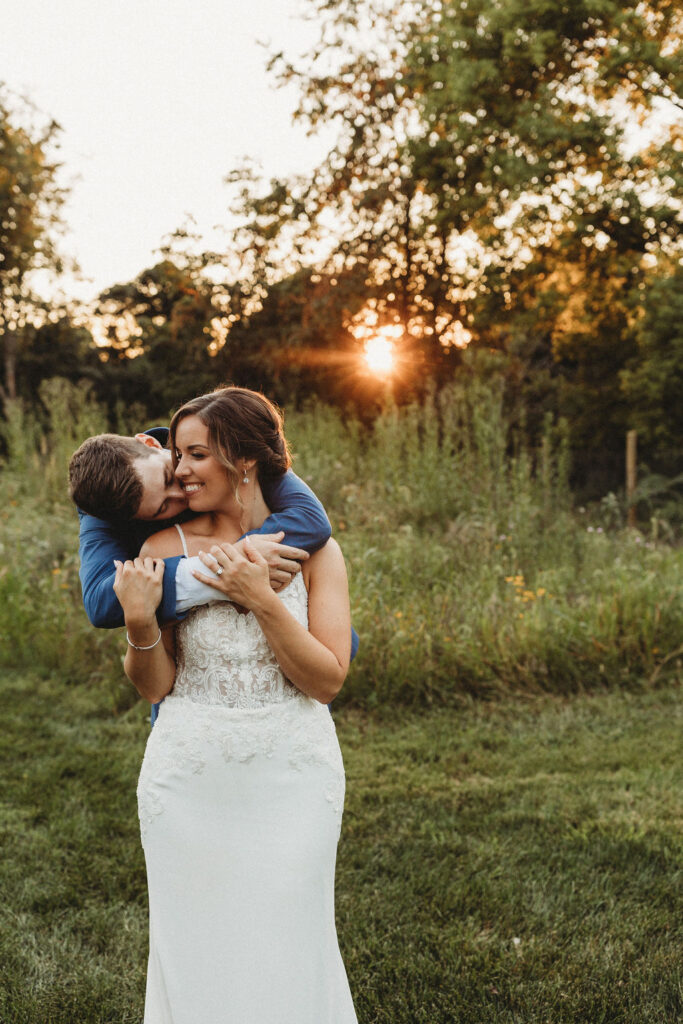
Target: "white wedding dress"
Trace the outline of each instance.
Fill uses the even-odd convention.
[[[174,688],[163,703],[146,747],[138,788],[138,804],[149,886],[150,942],[144,1023],[149,1024],[357,1024],[337,938],[334,917],[334,872],[344,795],[344,768],[329,709],[298,691],[284,676],[253,614],[241,614],[232,604],[217,602],[192,611],[176,628],[177,670]],[[300,573],[280,596],[295,619],[307,626],[307,593]]]

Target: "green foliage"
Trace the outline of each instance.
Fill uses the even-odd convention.
[[[347,773],[345,812],[337,863],[336,912],[339,937],[359,1020],[372,1024],[547,1024],[661,1024],[679,1019],[683,1011],[679,980],[680,922],[672,911],[680,865],[680,702],[675,691],[504,701],[408,715],[388,701],[381,715],[334,712]],[[141,1019],[147,951],[146,887],[135,805],[135,784],[149,727],[141,707],[114,718],[98,685],[64,685],[60,677],[8,674],[0,714],[0,769],[3,779],[0,880],[0,1019],[19,1024],[133,1024]]]
[[[215,289],[192,263],[178,265],[169,259],[165,259],[143,272],[134,281],[112,287],[100,296],[99,313],[106,325],[108,344],[102,347],[99,355],[107,361],[101,375],[100,397],[111,408],[120,400],[144,403],[148,416],[166,418],[171,410],[197,394],[215,387],[219,372],[213,359],[225,332],[224,312],[215,301]]]
[[[604,505],[591,515],[571,509],[565,429],[547,422],[543,442],[535,453],[520,445],[511,452],[500,396],[483,390],[444,390],[428,405],[387,412],[367,434],[354,425],[347,433],[333,416],[316,410],[287,422],[302,471],[326,503],[349,564],[354,623],[362,638],[359,655],[341,699],[375,707],[389,700],[420,704],[452,702],[464,693],[481,695],[512,690],[568,693],[605,686],[634,686],[666,676],[681,677],[681,651],[677,641],[683,628],[683,604],[680,593],[681,551],[653,541],[637,531],[625,530]]]
[[[295,65],[276,53],[270,63],[280,82],[300,89],[298,117],[312,128],[332,124],[338,135],[328,156],[312,175],[260,184],[250,170],[233,172],[232,182],[241,186],[236,207],[244,222],[233,239],[244,260],[239,289],[252,295],[241,313],[237,335],[256,355],[264,343],[264,320],[278,342],[265,349],[270,361],[285,350],[297,369],[272,374],[298,395],[307,388],[337,401],[311,355],[306,325],[315,322],[315,288],[301,288],[304,271],[314,265],[320,287],[339,294],[317,326],[320,349],[336,348],[342,358],[360,347],[349,324],[365,304],[381,326],[403,326],[397,352],[408,372],[395,374],[395,397],[402,402],[422,395],[424,379],[451,380],[461,367],[460,343],[469,331],[472,347],[500,349],[509,360],[510,389],[529,409],[529,441],[536,445],[544,412],[550,408],[570,422],[576,478],[591,495],[614,486],[623,474],[623,438],[631,414],[619,377],[629,362],[639,366],[634,328],[653,280],[670,272],[680,252],[680,56],[680,10],[671,3],[567,3],[563,0],[445,3],[421,0],[401,5],[365,0],[309,0],[307,11],[322,24],[318,45]],[[338,388],[354,395],[341,365]],[[647,127],[635,144],[629,127],[637,123]],[[278,338],[278,319],[287,325],[287,341]],[[659,362],[644,375],[667,373]]]
[[[44,124],[37,123],[35,112],[28,104],[11,104],[5,90],[0,88],[0,338],[4,362],[0,396],[13,401],[17,396],[16,365],[18,351],[31,333],[35,322],[45,313],[44,306],[31,291],[30,274],[36,270],[62,270],[62,261],[55,243],[56,232],[62,227],[61,212],[65,192],[57,183],[57,166],[53,156],[60,129],[54,121]]]
[[[666,524],[655,518],[652,537],[624,528],[618,498],[589,513],[573,512],[569,490],[566,426],[547,420],[541,444],[533,451],[509,430],[499,389],[474,384],[442,390],[423,405],[387,409],[370,427],[342,419],[334,409],[320,405],[287,416],[286,428],[295,452],[295,468],[308,480],[326,505],[349,566],[354,624],[363,641],[340,700],[371,707],[390,700],[408,704],[455,703],[466,693],[480,696],[511,691],[568,693],[605,686],[640,687],[645,680],[681,679],[682,661],[677,639],[683,634],[683,604],[679,586],[683,551],[670,547]],[[77,569],[77,521],[65,495],[67,458],[85,436],[101,431],[104,417],[86,393],[57,379],[45,385],[41,396],[50,412],[47,422],[34,422],[14,406],[8,428],[9,455],[2,473],[6,501],[0,520],[2,550],[13,553],[0,578],[0,664],[61,672],[65,679],[104,681],[115,707],[126,707],[134,698],[120,670],[120,639],[117,633],[91,629],[81,607]]]
[[[672,275],[654,282],[646,300],[644,315],[638,326],[637,337],[639,349],[638,358],[621,374],[622,384],[632,410],[632,426],[637,429],[647,456],[654,456],[662,469],[674,471],[680,459],[680,447],[683,434],[683,266],[679,266]]]
[[[0,664],[7,668],[31,665],[37,672],[59,672],[65,681],[85,679],[109,689],[113,706],[127,706],[134,696],[121,677],[120,642],[114,632],[91,629],[83,611],[78,570],[78,524],[75,510],[67,495],[67,469],[69,458],[84,438],[106,429],[103,411],[94,404],[87,388],[74,386],[58,377],[41,385],[40,398],[46,413],[39,420],[18,402],[7,404],[4,437],[8,453],[1,471],[5,499],[0,517],[0,552],[4,558],[0,576]]]

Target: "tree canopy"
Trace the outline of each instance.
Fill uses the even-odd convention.
[[[398,5],[372,0],[310,0],[306,8],[322,25],[318,47],[299,65],[273,55],[270,68],[282,83],[296,82],[301,93],[297,116],[315,130],[323,123],[336,126],[337,143],[312,175],[258,185],[251,174],[234,173],[243,225],[234,240],[244,259],[243,289],[250,287],[256,308],[278,283],[311,267],[343,295],[324,334],[341,349],[354,345],[348,329],[361,308],[370,307],[374,323],[400,325],[397,347],[408,372],[404,392],[413,395],[417,380],[445,380],[458,370],[462,345],[500,350],[512,392],[519,390],[539,421],[549,407],[572,416],[577,446],[591,439],[598,460],[612,457],[631,416],[621,374],[638,354],[638,327],[652,283],[670,277],[680,256],[682,89],[680,42],[683,17],[676,3],[539,0],[464,0],[458,4],[424,0]]]
[[[520,428],[537,437],[548,414],[569,419],[579,482],[598,491],[620,478],[624,431],[637,426],[647,460],[661,472],[680,472],[681,425],[669,409],[683,407],[678,338],[683,180],[683,78],[681,54],[683,11],[676,0],[392,0],[303,0],[303,12],[320,27],[318,43],[298,60],[273,53],[268,69],[277,82],[298,87],[297,117],[310,131],[331,130],[336,141],[314,172],[265,182],[247,165],[226,175],[239,221],[222,252],[201,252],[198,242],[180,230],[154,266],[103,293],[97,311],[107,337],[87,374],[112,406],[125,395],[162,417],[188,396],[224,380],[262,388],[281,401],[304,402],[309,394],[371,414],[389,393],[399,402],[417,399],[458,375],[498,376]],[[5,326],[5,393],[13,393],[17,345],[26,314],[31,269],[59,264],[53,241],[62,198],[51,158],[57,126],[33,134],[2,108],[0,162],[0,304]],[[362,360],[363,345],[377,336],[394,345],[394,370],[379,383]],[[62,322],[40,342],[64,345],[70,359],[83,343]]]
[[[16,398],[16,357],[27,334],[44,316],[45,306],[33,291],[31,277],[35,270],[61,271],[64,266],[55,242],[61,223],[61,209],[65,194],[58,181],[58,165],[55,159],[55,150],[60,129],[55,121],[37,125],[35,113],[26,103],[12,105],[0,87],[0,336],[3,348],[4,378],[0,388],[2,398]]]

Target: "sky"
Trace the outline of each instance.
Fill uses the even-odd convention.
[[[0,0],[0,81],[14,94],[26,95],[47,118],[54,118],[63,128],[59,157],[71,195],[64,214],[70,228],[62,249],[78,260],[84,280],[68,282],[68,295],[88,302],[109,285],[130,280],[154,261],[154,249],[190,216],[210,243],[213,225],[229,223],[227,190],[222,179],[246,155],[259,161],[268,176],[312,169],[327,150],[331,137],[308,139],[303,126],[291,123],[297,96],[295,88],[278,89],[266,70],[267,53],[258,42],[295,58],[317,39],[316,25],[298,18],[306,0],[50,0]]]

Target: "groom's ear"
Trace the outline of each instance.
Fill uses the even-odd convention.
[[[155,437],[145,433],[139,433],[134,435],[136,440],[137,440],[149,447],[162,450],[164,448]]]

